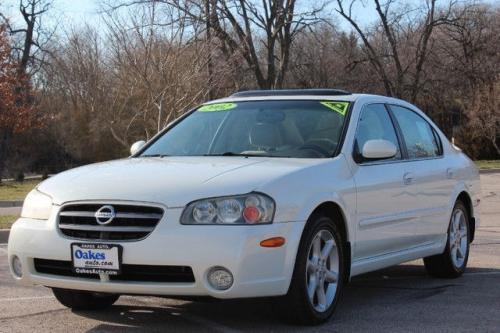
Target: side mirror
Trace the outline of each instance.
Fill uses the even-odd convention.
[[[131,155],[135,155],[146,143],[146,141],[142,140],[136,142],[131,146],[130,151]]]
[[[397,152],[397,148],[392,142],[385,140],[379,139],[381,140],[368,140],[364,145],[362,149],[362,156],[367,159],[386,159],[391,158],[395,156]]]

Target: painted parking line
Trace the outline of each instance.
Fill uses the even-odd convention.
[[[52,296],[37,296],[35,297],[20,297],[6,298],[2,298],[0,299],[0,303],[3,302],[23,301],[27,301],[43,299],[53,299],[56,297]]]
[[[401,280],[416,279],[420,279],[427,275],[416,275],[394,276],[390,276],[382,275],[384,276],[370,277],[357,277],[353,278],[352,282],[354,283],[365,282],[385,280]],[[479,275],[500,275],[500,270],[496,271],[474,272],[464,272],[463,274],[464,276]]]
[[[206,327],[210,327],[212,330],[223,333],[238,333],[243,331],[234,329],[222,324],[182,311],[182,312],[174,307],[162,306],[162,308],[172,310],[172,313],[192,322]],[[30,301],[46,299],[52,299],[56,300],[54,296],[38,296],[34,297],[23,297],[1,298],[0,303],[22,301]],[[153,300],[147,301],[143,298],[140,300],[147,303],[153,303]],[[134,299],[131,297],[132,303]]]
[[[469,273],[465,272],[464,275],[500,275],[500,271],[495,271],[493,272],[471,272]]]

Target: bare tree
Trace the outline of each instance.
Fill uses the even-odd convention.
[[[124,145],[128,146],[129,131],[140,122],[144,131],[144,137],[149,138],[165,127],[170,122],[208,95],[213,89],[208,89],[207,81],[214,83],[211,77],[207,77],[201,69],[205,68],[210,59],[205,56],[209,49],[205,41],[199,41],[192,35],[187,33],[186,14],[173,7],[164,8],[159,14],[156,3],[142,5],[139,16],[136,9],[127,15],[125,19],[111,15],[107,16],[107,23],[109,34],[110,49],[113,54],[111,65],[114,69],[113,74],[117,82],[126,83],[130,98],[139,93],[142,97],[142,102],[132,113],[130,117],[123,117],[123,112],[131,112],[119,107],[120,112],[110,115],[110,129],[113,136],[116,140]],[[168,17],[167,21],[176,23],[168,26],[168,29],[163,29],[158,26],[157,16],[161,16],[163,20]],[[193,85],[200,89],[192,90]]]
[[[124,154],[133,140],[150,138],[174,119],[207,98],[208,92],[208,77],[205,71],[207,59],[206,54],[209,47],[206,41],[195,38],[183,20],[186,14],[172,7],[159,8],[154,4],[146,4],[126,12],[107,13],[105,17],[105,34],[91,27],[70,31],[65,39],[53,47],[50,65],[45,67],[44,99],[51,99],[51,112],[60,124],[60,138],[78,160],[103,159],[114,154]],[[159,26],[159,16],[177,23],[166,27]],[[219,78],[214,77],[211,83],[217,88]],[[220,74],[224,67],[218,66]]]
[[[315,3],[292,0],[109,0],[102,13],[103,24],[98,27],[73,28],[65,35],[63,31],[46,43],[50,34],[40,28],[42,18],[48,15],[43,6],[48,0],[22,0],[27,19],[10,28],[14,45],[13,63],[21,62],[24,54],[31,54],[24,68],[37,82],[34,101],[51,120],[44,132],[52,143],[44,145],[47,149],[69,161],[83,163],[127,155],[129,144],[137,139],[150,138],[171,121],[205,100],[225,96],[239,89],[295,87],[339,87],[354,91],[385,94],[411,100],[433,118],[449,136],[454,135],[462,148],[475,157],[498,156],[498,87],[500,52],[500,10],[496,6],[451,0],[427,0],[405,3],[392,0],[372,0],[376,22],[367,26],[354,18],[353,8],[364,0],[338,0],[332,3],[353,29],[345,29],[332,18],[323,0]],[[29,52],[24,53],[29,22],[34,22]],[[22,141],[16,133],[10,142],[13,146]],[[24,143],[33,141],[28,130]]]
[[[470,122],[468,127],[473,129],[474,136],[487,139],[494,149],[495,149],[497,157],[500,157],[500,146],[498,143],[500,140],[500,102],[499,98],[500,94],[500,77],[496,82],[481,89],[477,92],[474,100],[468,112]]]
[[[289,63],[291,45],[296,34],[310,24],[316,23],[318,19],[317,14],[322,10],[323,6],[302,12],[298,12],[296,8],[296,0],[278,0],[262,1],[262,6],[248,0],[228,1],[209,0],[212,10],[209,19],[214,33],[224,44],[225,50],[234,53],[240,52],[249,67],[253,72],[259,87],[265,89],[283,87],[284,82]],[[226,21],[230,27],[229,32],[226,26]],[[261,62],[260,52],[263,53]],[[262,32],[262,38],[258,37]]]
[[[236,55],[243,58],[249,70],[255,78],[258,87],[264,89],[283,87],[289,63],[291,46],[297,33],[309,26],[319,22],[319,13],[326,7],[326,2],[321,2],[299,11],[296,0],[265,0],[261,1],[243,0],[144,0],[129,2],[127,5],[149,2],[157,2],[174,7],[184,12],[190,21],[206,27],[205,33],[211,40],[211,34],[220,41],[217,46],[228,60]],[[124,5],[110,6],[114,10]],[[206,64],[211,66],[211,61]]]
[[[360,37],[363,43],[368,60],[383,83],[387,95],[403,98],[407,98],[414,102],[417,100],[418,95],[422,90],[424,67],[430,54],[433,33],[436,27],[445,24],[450,24],[458,18],[451,16],[456,4],[454,0],[449,1],[443,8],[438,8],[437,0],[428,0],[421,6],[417,8],[406,8],[394,9],[395,1],[391,0],[381,4],[380,0],[373,0],[379,21],[374,32],[364,28],[355,20],[352,10],[358,0],[353,0],[346,4],[341,0],[337,0],[337,12],[347,20]]]
[[[19,60],[19,65],[18,69],[20,74],[32,74],[39,70],[40,66],[46,61],[45,57],[48,50],[45,47],[52,37],[56,29],[50,31],[46,30],[42,23],[42,19],[52,6],[52,0],[19,0],[19,11],[24,22],[22,26],[18,27],[11,24],[9,18],[2,14],[0,16],[8,28],[10,34],[18,37],[16,45],[13,46],[13,51],[15,51]]]
[[[500,43],[500,22],[498,18],[500,9],[479,4],[460,7],[453,14],[456,18],[452,24],[441,26],[437,31],[437,37],[440,42],[434,48],[432,58],[432,71],[435,81],[443,80],[442,88],[438,89],[436,95],[432,100],[436,105],[440,101],[455,101],[456,106],[455,113],[459,117],[458,130],[455,134],[460,145],[476,156],[482,152],[493,151],[498,155],[498,138],[500,134],[500,124],[498,118],[498,105],[500,69],[498,65],[500,58],[498,47]]]

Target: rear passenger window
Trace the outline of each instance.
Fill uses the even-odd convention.
[[[396,155],[391,159],[401,159],[401,152],[399,148],[399,144],[393,124],[387,110],[383,104],[371,104],[364,107],[359,120],[356,136],[354,152],[354,157],[357,162],[361,162],[363,159],[361,155],[362,150],[365,143],[370,140],[374,140],[383,139],[392,142],[398,149]]]
[[[403,107],[390,105],[390,107],[399,125],[405,142],[408,154],[408,158],[413,159],[435,157],[442,154],[440,142],[436,132],[427,121],[415,112]]]

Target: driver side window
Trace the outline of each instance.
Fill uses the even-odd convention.
[[[381,139],[392,142],[397,148],[397,153],[391,160],[400,160],[402,156],[399,144],[393,123],[384,105],[382,104],[371,104],[363,107],[358,123],[354,148],[354,158],[357,163],[360,163],[365,161],[361,154],[364,145],[367,141]]]

